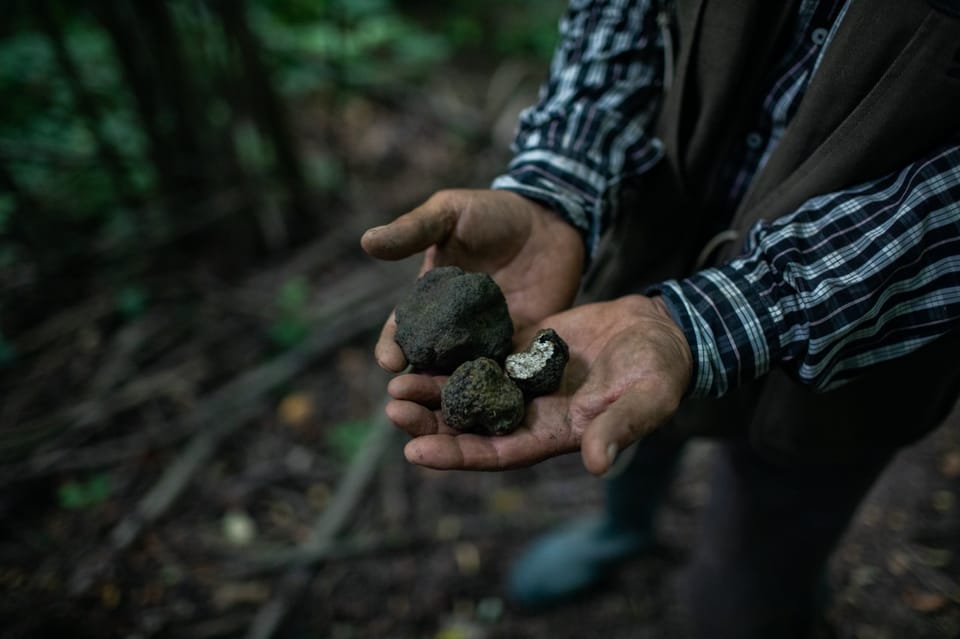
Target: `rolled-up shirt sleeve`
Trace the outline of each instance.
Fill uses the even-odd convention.
[[[548,81],[542,86],[538,103],[522,113],[513,148],[515,155],[506,173],[494,179],[493,188],[513,191],[547,205],[576,227],[583,235],[588,257],[593,255],[601,235],[615,215],[616,188],[624,178],[644,173],[662,157],[662,144],[649,133],[660,104],[663,83],[664,43],[661,28],[659,3],[654,0],[615,0],[588,2],[573,0],[560,25],[560,41],[554,55]]]
[[[686,334],[696,365],[690,391],[693,396],[720,396],[744,382],[761,376],[780,365],[804,383],[822,391],[840,386],[873,365],[908,354],[949,331],[960,329],[960,145],[952,145],[885,177],[848,190],[811,199],[791,215],[772,222],[761,222],[752,228],[742,256],[715,268],[705,269],[686,279],[666,281],[647,292],[661,295]]]

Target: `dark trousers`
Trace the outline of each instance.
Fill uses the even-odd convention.
[[[702,512],[696,544],[689,562],[680,577],[678,593],[690,633],[698,639],[787,639],[807,637],[817,611],[817,600],[825,584],[825,568],[830,554],[858,505],[893,453],[878,453],[868,461],[842,465],[778,465],[763,458],[745,441],[723,441],[717,443],[710,484],[710,497]],[[663,496],[684,445],[653,442],[640,446],[623,473],[608,482],[608,503],[614,519],[644,521]]]

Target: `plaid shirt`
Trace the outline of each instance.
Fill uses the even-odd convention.
[[[814,388],[828,390],[852,379],[865,367],[907,354],[960,325],[960,144],[952,143],[894,173],[841,191],[812,198],[786,217],[752,227],[744,254],[731,262],[655,286],[648,292],[662,295],[688,338],[696,364],[690,394],[715,397],[780,365]],[[616,212],[616,190],[624,179],[644,173],[663,157],[662,143],[650,134],[670,62],[665,52],[667,15],[657,0],[612,0],[605,2],[575,1],[561,22],[561,39],[538,103],[522,114],[509,171],[495,180],[492,187],[514,191],[550,206],[582,232],[590,256]],[[725,202],[716,203],[722,227],[783,134],[847,6],[839,0],[800,0],[792,38],[770,71],[764,100],[758,106],[754,126],[731,156]]]

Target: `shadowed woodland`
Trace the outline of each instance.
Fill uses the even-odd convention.
[[[506,164],[517,113],[537,97],[565,2],[558,0],[422,3],[405,0],[0,0],[0,466],[0,637],[332,637],[336,638],[672,637],[671,579],[698,530],[695,515],[706,497],[710,445],[691,450],[661,523],[663,550],[625,567],[604,591],[566,608],[531,617],[511,609],[501,594],[501,579],[524,543],[553,523],[600,506],[602,489],[574,456],[503,474],[437,473],[410,466],[401,458],[402,439],[381,416],[387,376],[373,364],[372,343],[398,295],[416,274],[417,260],[378,265],[361,254],[357,241],[364,228],[385,222],[443,187],[484,187]],[[865,504],[831,565],[832,604],[824,613],[821,636],[870,639],[960,637],[960,431],[944,427],[901,455]]]

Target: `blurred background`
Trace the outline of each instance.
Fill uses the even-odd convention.
[[[563,0],[418,2],[398,0],[0,0],[0,637],[153,637],[422,637],[444,639],[499,637],[669,636],[667,581],[695,535],[695,513],[707,494],[705,444],[691,453],[663,520],[665,551],[619,574],[613,589],[581,604],[540,616],[522,616],[501,599],[500,579],[523,543],[552,523],[600,505],[601,488],[573,457],[506,474],[434,473],[406,465],[401,440],[382,420],[384,376],[373,364],[372,344],[397,295],[413,278],[417,263],[375,264],[358,251],[361,231],[397,216],[441,187],[484,187],[505,165],[518,112],[534,100],[554,43]],[[934,469],[866,511],[861,540],[836,563],[833,585],[845,595],[828,624],[839,637],[954,637],[960,633],[960,593],[948,576],[957,560],[939,536],[903,551],[914,525],[957,523],[952,489],[960,475],[960,437],[946,431],[908,467]],[[881,546],[869,526],[894,530],[902,546]],[[928,497],[922,517],[910,510],[918,491]]]

